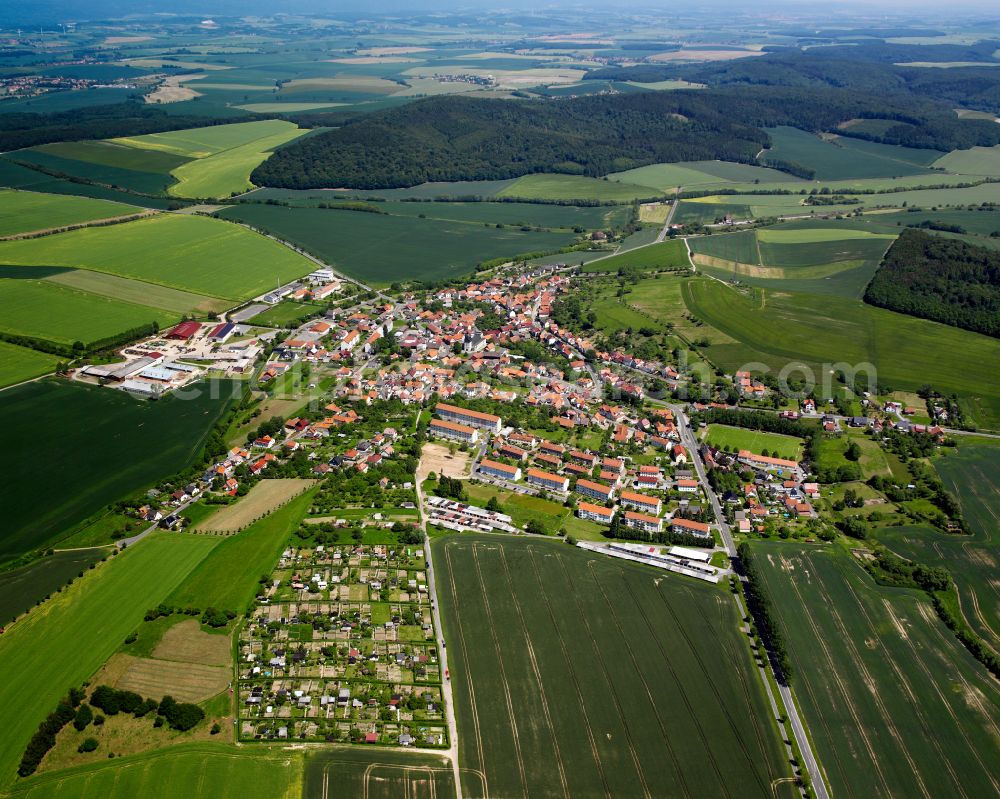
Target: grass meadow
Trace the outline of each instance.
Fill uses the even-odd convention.
[[[760,455],[766,450],[774,457],[795,460],[801,459],[803,444],[801,440],[792,436],[756,431],[716,424],[710,424],[703,439],[713,446],[735,451],[746,449]]]
[[[56,356],[50,354],[0,341],[0,388],[13,385],[52,372],[59,360]]]
[[[305,758],[302,799],[326,799],[331,796],[362,797],[369,799],[396,799],[400,797],[446,797],[454,795],[454,780],[452,767],[447,759],[431,754],[381,748],[373,749],[332,747],[319,751],[315,750]]]
[[[2,279],[3,270],[0,266],[0,305],[5,310],[0,318],[0,332],[43,339],[68,345],[78,340],[87,344],[154,321],[165,327],[178,320],[177,314],[114,299],[45,280],[17,279]]]
[[[576,175],[550,174],[531,174],[517,179],[509,186],[499,191],[497,196],[505,197],[550,200],[594,200],[624,202],[655,197],[664,193],[648,186],[639,185]]]
[[[650,187],[662,193],[670,193],[676,190],[708,189],[726,186],[733,183],[743,183],[752,184],[755,180],[764,183],[792,183],[801,181],[792,175],[769,168],[731,162],[715,161],[690,162],[654,164],[608,175],[608,179],[622,183]]]
[[[257,295],[277,285],[310,272],[313,266],[307,259],[280,244],[240,227],[203,216],[162,215],[114,226],[86,228],[36,239],[0,242],[0,264],[27,266],[58,266],[83,268],[213,297],[238,300]]]
[[[995,766],[1000,756],[997,721],[1000,710],[1000,688],[938,619],[925,595],[912,590],[878,588],[847,552],[771,542],[754,544],[755,558],[778,614],[795,669],[796,696],[833,795],[847,797],[896,796],[996,796],[1000,783]]]
[[[987,427],[1000,425],[1000,378],[981,367],[1000,358],[1000,341],[981,335],[865,305],[859,301],[831,295],[826,296],[754,289],[741,291],[714,280],[689,280],[681,284],[686,307],[695,317],[739,344],[712,344],[705,354],[728,372],[750,361],[761,361],[777,371],[791,362],[801,362],[817,370],[822,363],[874,364],[880,382],[902,389],[915,389],[928,381],[942,390],[967,397],[977,407],[976,422]]]
[[[90,221],[115,217],[140,212],[139,208],[99,199],[11,190],[0,190],[0,237],[33,231],[50,229]]]
[[[280,120],[263,120],[172,131],[112,139],[113,143],[130,147],[194,159],[205,158],[264,138],[297,129],[293,123]]]
[[[451,278],[468,273],[481,261],[527,253],[552,250],[571,244],[576,236],[569,232],[525,232],[513,227],[500,229],[482,224],[400,217],[352,211],[255,205],[241,205],[220,212],[220,217],[242,221],[258,229],[264,230],[305,249],[352,277],[371,283],[384,285],[400,280],[435,280]]]
[[[120,645],[125,636],[141,622],[145,610],[161,602],[219,542],[219,538],[199,538],[157,534],[132,549],[126,549],[102,567],[90,572],[6,631],[0,639],[0,668],[5,676],[0,685],[0,787],[10,787],[24,748],[37,726],[70,687],[77,686],[90,677]]]
[[[589,263],[584,267],[583,272],[614,272],[623,267],[633,267],[643,270],[665,270],[690,267],[691,264],[684,241],[675,239],[651,244]]]
[[[24,421],[8,427],[5,462],[0,471],[5,489],[5,526],[0,542],[0,564],[59,539],[60,534],[113,501],[189,464],[201,448],[211,427],[230,405],[233,384],[227,381],[200,384],[205,390],[196,398],[167,397],[155,402],[143,402],[118,391],[51,379],[13,388],[0,393],[0,412],[4,419]],[[51,498],[39,502],[39,486],[46,486]],[[212,399],[210,386],[216,385],[218,399]]]
[[[217,536],[192,535],[185,538],[209,537],[222,542],[169,597],[169,602],[176,606],[212,607],[241,613],[253,599],[259,586],[258,579],[273,568],[290,535],[307,513],[313,495],[307,492],[289,502],[237,534],[221,539]]]
[[[11,796],[39,799],[84,799],[95,795],[109,799],[124,799],[161,794],[167,784],[171,795],[197,797],[209,793],[217,799],[244,799],[255,796],[265,796],[274,799],[299,799],[302,778],[301,754],[261,747],[239,747],[213,742],[185,744],[36,776],[14,788]]]
[[[731,796],[738,784],[740,797],[792,797],[792,785],[774,781],[788,776],[789,768],[748,648],[739,633],[736,606],[727,592],[661,572],[593,555],[560,542],[519,540],[506,537],[466,535],[440,538],[432,544],[459,725],[463,789],[465,796]]]

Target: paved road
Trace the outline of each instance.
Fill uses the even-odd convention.
[[[448,675],[448,666],[446,645],[440,615],[438,594],[436,588],[436,570],[433,565],[430,540],[426,532],[426,519],[424,511],[424,499],[418,470],[418,476],[415,482],[417,503],[421,529],[424,534],[424,545],[426,554],[428,586],[432,603],[432,614],[437,640],[442,675]],[[450,746],[445,755],[451,759],[457,799],[462,799],[462,791],[458,749],[458,734],[455,716],[451,678],[446,676],[443,681],[442,688],[445,704],[445,711],[449,734]]]
[[[736,557],[736,548],[719,499],[708,483],[707,476],[698,448],[698,444],[682,407],[678,405],[668,405],[674,412],[682,443],[688,450],[700,482],[711,504],[724,545],[731,558]],[[802,766],[808,774],[817,799],[831,799],[819,764],[813,752],[789,687],[783,685],[779,682],[778,687],[785,709],[785,713],[803,760]],[[773,711],[777,711],[770,683],[764,678],[764,683]],[[741,610],[741,615],[745,616],[746,612],[737,596],[737,600]]]
[[[664,224],[657,237],[656,242],[660,243],[664,241],[669,232],[669,228],[680,201],[675,197],[672,203]]]

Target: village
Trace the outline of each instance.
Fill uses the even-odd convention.
[[[422,542],[425,535],[554,536],[597,556],[640,563],[678,580],[728,581],[738,539],[780,537],[817,543],[836,534],[827,509],[878,502],[872,493],[835,484],[858,476],[817,467],[820,446],[878,446],[879,436],[909,435],[942,444],[946,430],[913,407],[863,396],[863,417],[814,396],[778,402],[774,387],[744,369],[725,377],[725,391],[684,402],[679,397],[692,379],[682,365],[634,357],[625,347],[598,351],[587,336],[553,322],[552,308],[573,289],[575,276],[556,269],[511,271],[458,288],[390,296],[347,289],[327,270],[275,291],[211,324],[188,322],[122,351],[128,362],[82,368],[76,377],[154,400],[209,375],[253,377],[260,397],[307,396],[292,415],[260,418],[239,443],[188,484],[154,488],[132,513],[147,529],[198,530],[198,519],[219,505],[236,507],[263,482],[279,477],[317,481],[311,509],[248,613],[241,633],[237,671],[240,738],[247,741],[295,740],[438,748],[451,746],[446,714],[449,681]],[[267,326],[253,319],[305,301],[318,290],[330,303],[297,323]],[[897,489],[915,497],[914,484]]]

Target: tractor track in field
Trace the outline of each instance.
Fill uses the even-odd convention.
[[[514,589],[503,545],[501,544],[499,550],[501,563],[503,567],[506,584],[510,590],[511,595],[525,641],[525,647],[538,690],[543,713],[547,725],[552,735],[552,739],[560,782],[566,799],[572,799],[569,790],[565,767],[559,745],[557,732],[553,723],[548,701],[533,646],[520,604],[517,593]]]
[[[604,588],[593,569],[593,562],[589,560],[588,565],[592,577],[600,592],[608,609],[645,693],[650,707],[653,711],[676,772],[679,783],[685,796],[691,796],[691,792],[670,742],[670,737],[663,719],[657,707],[651,690],[625,633],[621,626],[620,621]],[[679,688],[679,693],[694,722],[703,745],[709,756],[712,766],[727,796],[731,796],[726,787],[717,763],[711,751],[703,731],[681,683],[669,662],[665,661],[667,667]],[[644,617],[647,627],[651,631],[647,620],[639,607],[640,614]],[[620,576],[624,577],[623,573],[619,572]]]
[[[836,684],[844,701],[844,705],[850,714],[865,746],[870,761],[886,796],[892,794],[869,736],[867,728],[863,725],[856,708],[851,699],[851,693],[847,688],[837,669],[836,664],[825,638],[809,613],[804,615],[816,641],[819,645],[825,659],[829,667],[828,671]],[[789,581],[801,607],[807,607],[804,598],[795,582]],[[807,680],[806,685],[810,694],[815,700],[815,696],[810,688]],[[838,768],[844,777],[839,758],[837,758]],[[827,600],[825,604],[832,606],[829,600],[829,594],[824,594]],[[829,736],[829,729],[824,720],[824,726]],[[821,712],[817,716],[824,717]]]
[[[497,635],[488,594],[484,587],[482,594],[490,628],[491,637],[493,641],[496,659],[500,672],[500,678],[511,727],[512,737],[514,744],[518,769],[524,797],[529,797],[529,793],[524,762],[512,697],[503,662],[503,655]],[[480,586],[485,586],[478,555],[478,547],[473,544],[472,551],[476,572]]]
[[[587,631],[587,636],[601,669],[605,681],[609,688],[609,693],[616,707],[625,737],[627,746],[646,799],[653,799],[653,795],[650,791],[629,729],[617,690],[608,670],[604,657],[596,643],[596,639],[594,635],[587,616],[580,602],[578,593],[574,590],[573,597],[580,617]],[[574,585],[561,558],[559,563],[564,579],[568,585]]]
[[[450,548],[447,544],[443,547],[447,566],[449,583],[458,633],[460,649],[462,653],[463,665],[466,671],[464,682],[467,686],[470,699],[470,710],[475,734],[478,762],[481,768],[485,769],[485,763],[478,709],[473,682],[470,676],[468,652],[463,627],[460,616],[457,587],[455,581]],[[489,796],[485,775],[483,773],[485,796]]]
[[[552,626],[555,632],[563,658],[567,666],[568,672],[576,693],[579,706],[586,722],[586,732],[590,748],[604,788],[604,792],[607,799],[613,798],[594,735],[593,728],[578,676],[564,638],[558,627],[555,614],[552,608],[548,593],[544,588],[542,580],[539,573],[536,558],[531,558],[532,569],[539,593],[543,600]],[[529,544],[528,551],[534,554],[534,550]]]

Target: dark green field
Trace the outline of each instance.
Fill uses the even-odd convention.
[[[965,444],[964,439],[958,450],[946,451],[944,458],[936,458],[933,462],[949,490],[959,498],[963,514],[973,536],[945,534],[928,527],[909,527],[878,531],[878,538],[900,555],[930,565],[941,565],[949,570],[957,587],[960,610],[972,628],[995,650],[1000,651],[1000,587],[997,582],[997,570],[1000,565],[1000,549],[997,538],[1000,527],[1000,447],[991,442]]]
[[[408,188],[369,190],[325,190],[321,189],[303,190],[269,188],[265,187],[252,192],[250,196],[256,200],[277,199],[293,203],[330,202],[346,199],[380,199],[388,201],[398,201],[411,198],[425,200],[460,197],[491,198],[514,183],[516,179],[494,181],[467,181],[427,183]]]
[[[92,153],[101,142],[81,142],[64,145],[48,145],[42,148],[18,151],[9,155],[12,160],[38,166],[52,172],[101,184],[149,194],[160,194],[176,181],[167,170],[161,172],[152,168],[140,169],[70,157],[78,152],[86,157]],[[149,167],[154,167],[164,154],[156,153]],[[173,158],[181,164],[189,159]],[[135,160],[122,158],[122,162],[129,163]],[[116,147],[121,150],[129,149],[124,147]]]
[[[302,799],[326,799],[330,797],[365,797],[369,799],[396,799],[400,797],[427,798],[439,797],[443,799],[454,795],[454,779],[451,764],[444,758],[433,755],[381,748],[371,749],[333,747],[308,755],[305,760]]]
[[[96,547],[85,549],[75,549],[58,552],[20,568],[0,573],[0,627],[30,608],[93,564],[107,554],[108,548]]]
[[[794,163],[813,170],[817,180],[837,180],[871,178],[884,178],[924,174],[930,174],[930,170],[920,163],[924,158],[932,161],[940,155],[935,151],[916,151],[911,148],[865,142],[847,138],[827,141],[815,135],[795,128],[779,127],[768,130],[773,145],[764,155],[764,159],[770,161],[776,160]]]
[[[729,261],[747,264],[756,264],[760,263],[755,230],[750,230],[731,233],[724,233],[695,237],[688,240],[692,253]]]
[[[352,211],[253,205],[244,205],[223,210],[219,216],[242,221],[300,246],[351,276],[375,284],[387,284],[400,280],[441,280],[469,273],[481,261],[527,253],[553,250],[572,243],[575,237],[573,233],[526,232],[510,227],[498,229],[480,224],[400,217]]]
[[[823,551],[806,545],[765,542],[754,545],[755,557],[785,632],[796,676],[794,685],[804,718],[834,796],[866,798],[877,796],[922,797],[995,797],[1000,790],[1000,776],[995,765],[1000,761],[1000,687],[937,618],[923,592],[878,588],[847,551]]]
[[[792,797],[792,785],[774,782],[789,774],[763,689],[741,634],[735,605],[727,590],[695,583],[677,576],[591,554],[558,542],[531,542],[504,537],[464,535],[438,539],[432,544],[459,727],[465,797],[567,796],[576,798],[616,796]]]
[[[59,534],[104,505],[190,464],[201,448],[208,431],[233,401],[233,383],[226,381],[199,384],[205,389],[196,397],[168,397],[158,401],[141,401],[112,389],[69,384],[60,380],[47,380],[11,389],[0,394],[0,415],[8,421],[6,456],[0,469],[0,482],[3,486],[5,520],[3,537],[0,541],[0,564],[57,539]]]

